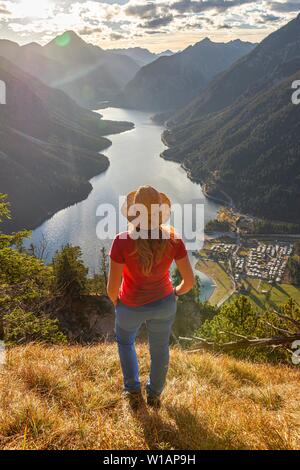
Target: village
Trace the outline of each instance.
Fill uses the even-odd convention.
[[[271,284],[276,283],[280,284],[284,279],[287,269],[289,257],[293,254],[293,244],[286,242],[277,242],[274,244],[268,244],[261,242],[252,242],[252,247],[247,241],[248,246],[241,243],[213,243],[206,251],[206,255],[212,260],[222,262],[226,264],[228,273],[231,275],[236,283],[246,278],[253,278],[260,279]]]
[[[283,280],[286,272],[289,257],[293,251],[293,244],[284,245],[286,244],[267,245],[260,243],[257,248],[250,249],[248,256],[244,257],[237,255],[239,254],[233,255],[233,261],[235,280],[240,280],[240,278],[244,276],[261,279],[270,283],[271,284],[275,282],[280,284]]]

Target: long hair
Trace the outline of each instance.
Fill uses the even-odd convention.
[[[166,256],[168,256],[168,253],[172,247],[177,241],[175,231],[173,227],[165,227],[159,226],[159,235],[155,238],[151,238],[151,234],[149,232],[149,236],[147,239],[139,238],[135,241],[135,248],[133,254],[138,256],[139,262],[143,275],[149,276],[155,268],[162,260]]]

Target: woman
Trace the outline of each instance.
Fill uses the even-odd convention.
[[[142,398],[138,362],[135,347],[135,339],[142,324],[146,322],[149,338],[151,362],[150,375],[146,388],[148,405],[158,408],[160,404],[160,397],[165,384],[169,363],[169,342],[177,307],[176,303],[177,297],[184,295],[192,289],[194,282],[194,275],[184,243],[175,233],[173,228],[167,228],[162,224],[170,218],[171,201],[164,194],[149,186],[144,186],[128,195],[122,211],[129,221],[128,231],[118,235],[113,242],[110,254],[111,261],[108,285],[108,294],[115,306],[116,314],[116,336],[124,381],[124,396],[129,399],[132,405],[138,405]],[[174,289],[170,279],[169,270],[174,259],[183,281]]]

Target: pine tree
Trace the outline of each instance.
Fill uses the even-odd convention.
[[[84,265],[82,261],[82,253],[80,247],[74,247],[67,244],[61,251],[56,253],[52,264],[54,272],[56,290],[69,302],[80,299],[87,291],[87,278],[88,270]]]

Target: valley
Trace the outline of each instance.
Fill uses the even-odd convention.
[[[84,260],[91,270],[96,271],[99,240],[89,243],[94,237],[97,204],[104,202],[116,204],[116,196],[144,183],[159,185],[172,196],[175,202],[202,201],[205,207],[205,223],[212,222],[221,204],[235,205],[238,211],[256,216],[257,235],[274,230],[274,237],[285,226],[284,233],[298,233],[299,222],[298,199],[299,187],[298,128],[300,107],[292,106],[290,86],[298,76],[300,61],[297,45],[300,41],[300,16],[269,36],[259,46],[237,40],[226,43],[214,43],[207,38],[178,53],[167,52],[156,55],[142,48],[117,49],[105,51],[86,42],[72,31],[66,31],[42,47],[32,43],[22,47],[8,41],[0,41],[0,75],[8,84],[7,94],[9,101],[1,115],[2,137],[2,162],[1,190],[8,194],[11,204],[13,219],[5,223],[4,229],[35,228],[31,241],[38,244],[43,236],[48,240],[50,256],[63,244],[76,243],[83,248]],[[204,299],[212,298],[217,305],[228,297],[227,291],[232,292],[236,279],[223,273],[212,261],[203,267]],[[105,108],[100,114],[85,109],[77,104],[90,107],[99,103]],[[115,101],[133,108],[146,109],[141,111],[109,107]],[[224,296],[208,281],[209,277],[218,279],[216,283],[223,286]],[[15,114],[16,99],[22,105],[22,113]],[[20,149],[25,146],[28,151],[20,161]],[[246,79],[236,83],[236,77],[244,76],[252,68]],[[29,68],[36,78],[30,84]],[[83,213],[89,214],[90,220],[86,217],[83,231]],[[123,182],[120,176],[123,169],[127,176]],[[123,136],[111,138],[114,134],[126,132]],[[111,79],[104,80],[104,69]],[[160,113],[151,121],[154,110]],[[283,153],[288,153],[288,158],[282,159]],[[43,154],[43,166],[38,162]],[[104,90],[104,82],[111,88]],[[122,154],[126,147],[126,161]],[[175,112],[170,108],[183,108]],[[49,88],[49,84],[61,90]],[[166,120],[166,128],[161,124]]]
[[[127,132],[109,137],[113,144],[104,152],[110,163],[108,170],[91,179],[90,183],[93,189],[84,201],[66,208],[49,218],[40,226],[33,231],[32,237],[28,240],[28,244],[33,243],[38,246],[44,237],[47,244],[48,262],[60,247],[69,243],[80,246],[83,252],[83,259],[91,274],[99,271],[99,255],[102,245],[109,249],[111,242],[111,237],[104,236],[100,239],[96,233],[97,224],[101,219],[97,214],[98,207],[103,203],[110,204],[114,207],[118,208],[119,197],[144,184],[153,185],[168,194],[174,204],[201,204],[204,208],[205,223],[215,218],[218,211],[219,205],[207,199],[202,193],[201,186],[190,181],[185,172],[178,164],[161,160],[160,155],[164,148],[161,138],[163,127],[154,124],[151,120],[151,113],[115,108],[107,108],[100,111],[106,121],[129,121],[134,123],[134,128]],[[199,272],[202,285],[201,299],[207,300],[213,292],[212,280],[203,273]],[[202,245],[202,234],[199,234],[199,250]],[[195,267],[197,260],[191,255],[192,262]]]
[[[0,450],[84,450],[85,466],[89,460],[110,463],[209,463],[200,451],[269,450],[295,450],[300,449],[299,377],[300,349],[300,29],[299,1],[183,0],[155,2],[151,0],[108,0],[72,2],[65,0],[0,0]],[[135,227],[141,241],[126,240],[133,212],[143,218],[147,205],[148,228],[140,220]],[[165,224],[171,226],[171,242],[164,239]],[[225,454],[209,454],[223,466]],[[67,454],[68,461],[80,465],[76,454]]]

